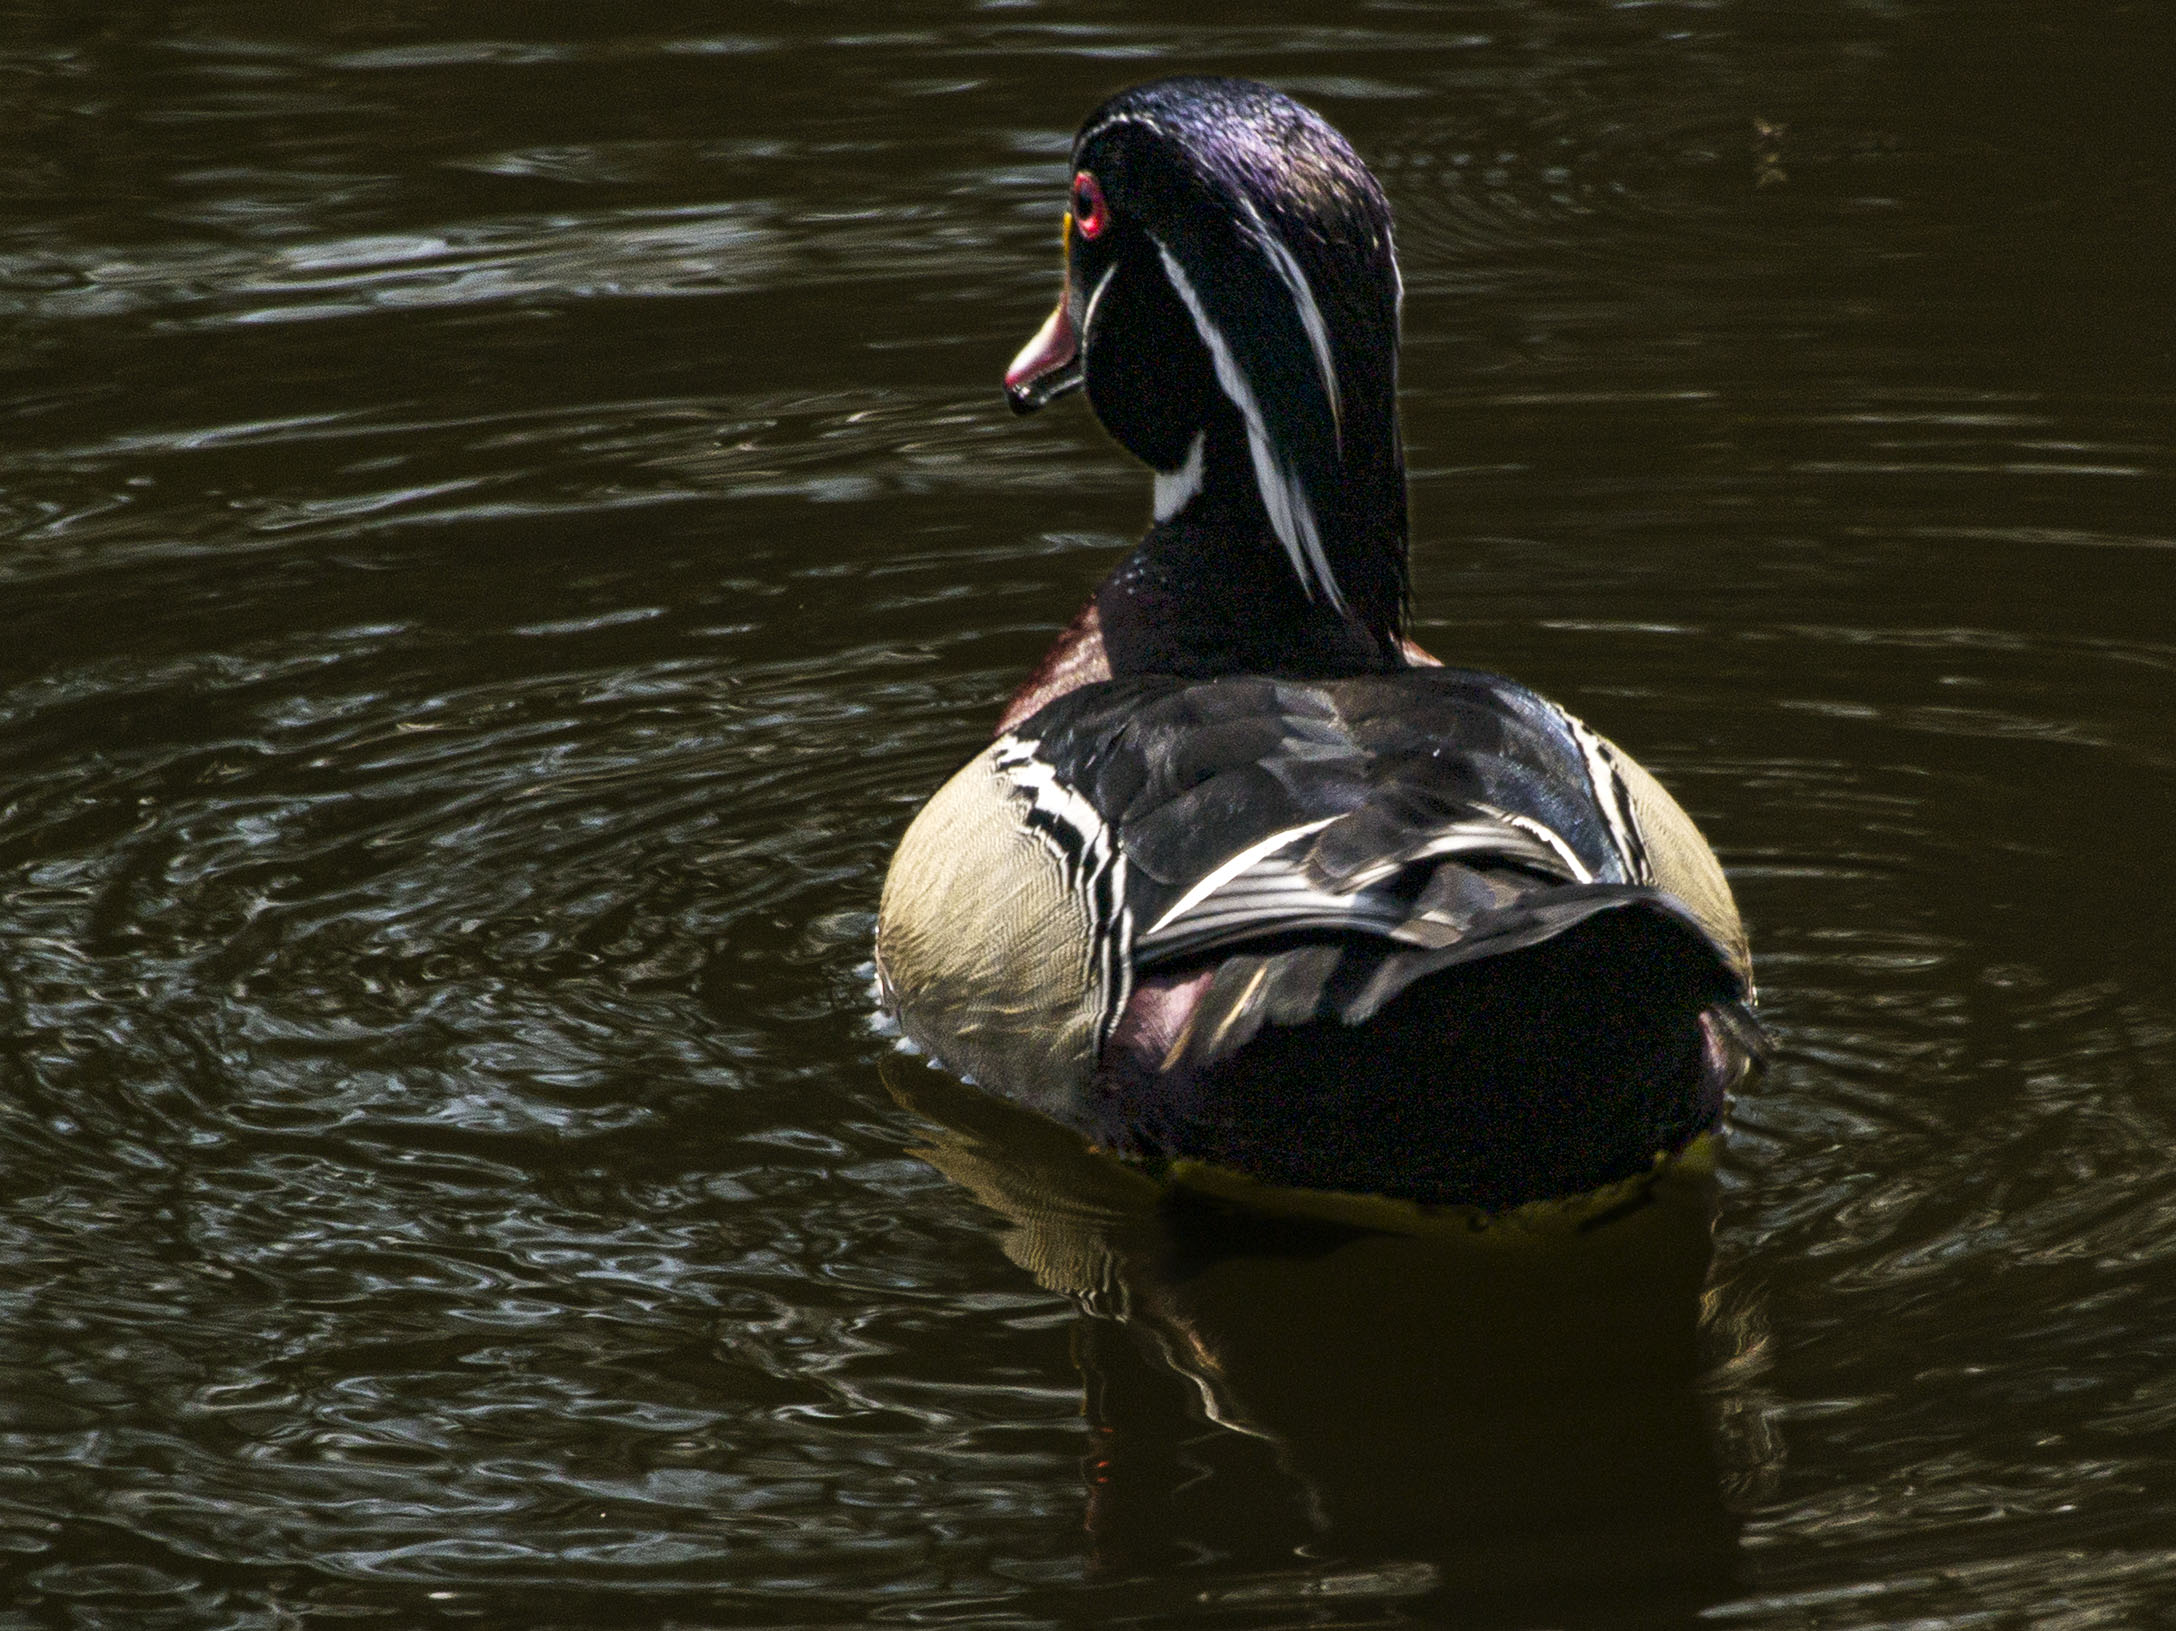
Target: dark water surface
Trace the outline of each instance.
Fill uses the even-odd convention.
[[[1271,4],[223,4],[6,8],[0,32],[0,1626],[1003,1624],[1609,1626],[2148,1625],[2176,1615],[2176,494],[2176,36],[2160,3],[1943,0]],[[1707,825],[1748,913],[1781,1064],[1739,1109],[1720,1178],[1570,1252],[1329,1235],[1171,1205],[898,1055],[868,1021],[868,934],[883,860],[914,805],[985,736],[998,701],[1145,518],[1146,484],[1075,405],[1016,425],[996,376],[1052,298],[1065,141],[1103,91],[1179,67],[1260,75],[1313,100],[1377,166],[1400,215],[1421,637],[1445,657],[1528,679],[1642,755]]]

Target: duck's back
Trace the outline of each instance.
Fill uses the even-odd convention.
[[[1529,690],[1487,673],[1437,668],[1331,681],[1118,679],[1063,695],[1002,736],[950,781],[910,827],[886,883],[877,943],[881,977],[910,1037],[955,1069],[1124,1150],[1224,1161],[1272,1180],[1503,1204],[1629,1175],[1713,1123],[1735,1069],[1749,980],[1743,933],[1719,867],[1687,817],[1629,757]]]
[[[1031,413],[1079,388],[1111,437],[1154,472],[1152,524],[1014,699],[1003,734],[924,809],[898,851],[880,909],[878,967],[905,1032],[948,1065],[1128,1152],[1219,1162],[1280,1183],[1502,1205],[1589,1189],[1640,1172],[1714,1122],[1754,1043],[1745,941],[1721,871],[1685,815],[1631,760],[1528,690],[1489,675],[1431,667],[1409,646],[1408,508],[1398,410],[1399,282],[1388,199],[1344,137],[1286,94],[1255,82],[1187,74],[1126,89],[1089,114],[1071,146],[1059,301],[1004,374],[1014,410]]]

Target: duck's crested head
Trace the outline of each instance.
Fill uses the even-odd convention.
[[[1352,593],[1381,597],[1353,580],[1354,557],[1393,551],[1402,614],[1405,503],[1395,403],[1399,288],[1388,205],[1378,184],[1344,138],[1314,112],[1268,86],[1230,78],[1180,76],[1129,88],[1095,109],[1075,137],[1065,233],[1067,284],[1058,308],[1009,369],[1006,382],[1015,410],[1027,412],[1080,384],[1108,432],[1157,472],[1157,521],[1170,522],[1220,479],[1262,510],[1310,599],[1346,614]]]

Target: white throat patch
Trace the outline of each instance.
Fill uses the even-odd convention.
[[[1196,433],[1185,461],[1178,469],[1168,472],[1159,471],[1154,474],[1153,517],[1158,525],[1170,521],[1183,511],[1201,489],[1206,431]]]

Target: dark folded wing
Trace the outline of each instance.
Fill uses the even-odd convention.
[[[1332,682],[1127,680],[1092,686],[1054,702],[1016,730],[1013,750],[1047,767],[1115,837],[1125,859],[1131,961],[1145,970],[1277,935],[1341,932],[1375,936],[1440,953],[1464,943],[1470,956],[1534,942],[1598,911],[1633,902],[1679,907],[1653,888],[1646,845],[1613,748],[1535,693],[1495,676],[1450,668]]]

